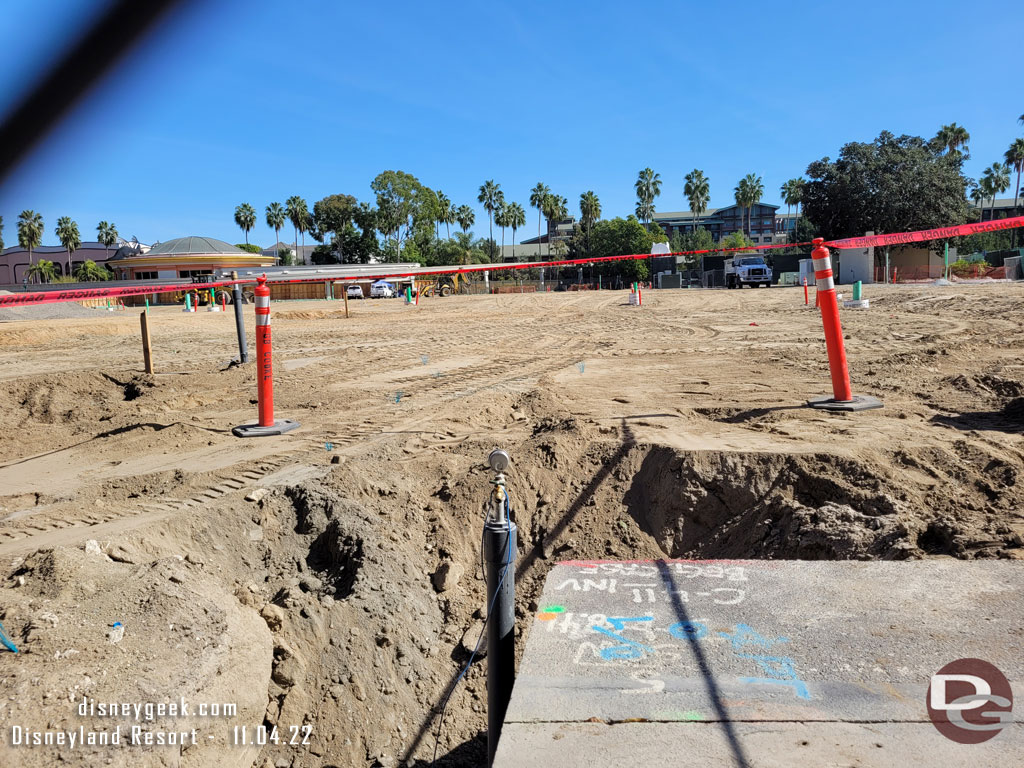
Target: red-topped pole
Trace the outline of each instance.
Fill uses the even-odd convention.
[[[823,238],[815,238],[812,257],[816,281],[816,295],[821,312],[833,389],[833,397],[815,398],[807,402],[811,407],[829,410],[856,411],[882,407],[882,403],[875,398],[864,396],[853,396],[851,389],[848,368],[829,251],[823,244]]]
[[[258,423],[235,427],[232,431],[238,437],[251,437],[277,435],[298,428],[300,423],[288,419],[275,421],[274,417],[271,328],[270,323],[270,290],[267,285],[266,275],[258,277],[255,290],[257,386],[258,396]]]

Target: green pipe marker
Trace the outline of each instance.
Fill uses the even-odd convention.
[[[861,301],[862,281],[856,281],[853,286],[853,295],[852,297],[854,301]]]
[[[145,305],[145,311],[148,316],[149,310],[149,305],[148,296],[144,297]]]

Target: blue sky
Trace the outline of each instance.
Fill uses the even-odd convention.
[[[50,245],[57,216],[70,215],[89,239],[101,218],[115,222],[122,235],[150,242],[193,234],[242,241],[232,216],[236,204],[249,201],[261,214],[250,240],[265,246],[274,240],[261,215],[266,204],[298,194],[310,202],[335,192],[372,200],[369,182],[383,169],[403,170],[477,210],[476,233],[486,235],[486,216],[476,203],[477,187],[488,178],[500,183],[507,198],[527,207],[527,227],[518,240],[536,233],[536,212],[528,207],[529,189],[539,180],[567,198],[576,214],[581,192],[595,190],[606,217],[632,213],[636,172],[649,165],[662,175],[658,211],[684,210],[683,176],[696,166],[710,178],[713,207],[730,204],[737,179],[751,171],[764,177],[766,202],[779,203],[778,186],[849,141],[871,141],[882,129],[931,137],[943,123],[958,121],[972,133],[967,174],[976,177],[1024,131],[1015,120],[1024,110],[1018,65],[1008,71],[1005,56],[1024,15],[1020,2],[957,3],[939,2],[784,3],[580,2],[354,3],[211,0],[189,5],[144,42],[130,63],[89,95],[58,130],[0,188],[5,243],[16,243],[16,215],[27,207],[42,213]],[[96,4],[82,0],[0,0],[5,34],[0,53],[0,112],[47,57],[75,33]]]

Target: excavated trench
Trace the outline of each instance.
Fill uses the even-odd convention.
[[[880,464],[830,453],[684,452],[662,446],[600,439],[571,421],[545,426],[512,450],[516,462],[509,476],[521,538],[517,566],[518,652],[549,566],[562,559],[700,558],[901,559],[933,556],[1000,557],[1021,546],[1021,538],[1001,522],[1020,501],[1019,469],[1002,457],[972,450],[899,453]],[[331,765],[430,765],[441,702],[481,632],[484,585],[479,571],[481,510],[490,479],[475,455],[420,460],[416,481],[396,472],[378,485],[367,485],[360,467],[340,468],[324,479],[276,491],[261,503],[269,522],[265,566],[272,609],[263,612],[275,637],[274,669],[268,693],[268,726],[305,708],[318,733],[331,735],[317,747]],[[485,664],[474,663],[449,704],[435,765],[479,765],[485,744]],[[295,757],[288,749],[267,747],[264,757]]]

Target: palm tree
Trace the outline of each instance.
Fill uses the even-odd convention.
[[[279,202],[273,202],[266,207],[266,224],[275,230],[275,243],[274,248],[276,252],[280,240],[279,230],[284,226],[286,219],[286,212]]]
[[[298,195],[289,197],[286,201],[286,213],[295,230],[295,241],[296,249],[298,249],[298,244],[299,234],[302,233],[302,259],[301,263],[305,263],[304,240],[304,236],[308,226],[308,222],[310,217],[306,201]]]
[[[1017,138],[1010,146],[1004,155],[1007,166],[1016,171],[1017,177],[1015,190],[1014,207],[1016,213],[1020,191],[1020,178],[1022,170],[1024,170],[1024,138]]]
[[[41,215],[31,210],[23,210],[19,216],[17,228],[19,246],[28,250],[29,254],[29,266],[32,267],[32,250],[40,245],[44,227],[44,223]]]
[[[548,186],[540,182],[531,190],[530,197],[530,206],[538,209],[538,254],[540,253],[541,243],[541,222],[543,215],[543,210],[546,198],[550,195],[550,190]],[[549,245],[549,254],[550,252],[550,243]]]
[[[489,233],[491,253],[491,257],[493,261],[493,214],[497,207],[500,190],[500,184],[496,184],[493,180],[489,180],[479,187],[478,203],[481,203],[488,214],[489,220]]]
[[[468,234],[469,228],[475,224],[475,215],[471,207],[467,205],[461,205],[455,212],[455,221],[457,221],[464,234]]]
[[[992,219],[994,219],[994,205],[997,195],[1007,190],[1010,185],[1010,166],[997,162],[983,172],[983,184],[986,186],[992,201],[990,208],[992,212]]]
[[[91,260],[87,260],[75,269],[74,274],[75,279],[80,282],[103,281],[110,279],[111,275],[110,271]]]
[[[636,208],[638,216],[644,221],[645,225],[649,223],[655,212],[654,200],[660,193],[661,183],[660,176],[649,167],[640,171],[637,180],[634,185],[638,200]]]
[[[695,169],[685,176],[684,193],[689,202],[694,221],[693,231],[696,231],[699,218],[707,208],[710,199],[709,182],[701,170]]]
[[[580,203],[581,219],[586,231],[587,245],[587,251],[589,257],[590,251],[592,225],[600,218],[601,212],[601,207],[599,199],[593,191],[588,191],[580,196]]]
[[[65,248],[68,254],[68,267],[67,274],[70,275],[72,271],[71,264],[71,257],[72,251],[77,250],[81,245],[80,233],[77,224],[69,217],[65,216],[59,218],[55,229],[55,233],[61,243]]]
[[[3,225],[3,218],[0,214],[0,251],[4,250],[4,244],[2,235]]]
[[[565,197],[553,194],[549,194],[545,201],[543,210],[548,223],[548,231],[549,235],[548,244],[548,252],[550,256],[550,247],[552,236],[552,222],[556,224],[568,217],[568,202]]]
[[[102,220],[97,226],[98,241],[105,246],[105,258],[109,252],[109,247],[115,244],[118,238],[118,232],[114,224]]]
[[[734,189],[735,200],[738,205],[747,209],[747,235],[749,238],[751,226],[750,221],[751,210],[753,205],[759,202],[764,191],[762,179],[754,173],[750,173],[742,179]]]
[[[506,218],[507,224],[512,230],[512,258],[515,262],[515,234],[517,229],[525,226],[525,210],[523,206],[517,202],[513,202],[508,205]]]
[[[236,207],[234,214],[234,221],[244,232],[246,245],[248,243],[248,232],[252,230],[256,224],[257,218],[255,209],[249,203],[242,203]]]
[[[987,190],[983,181],[980,183],[976,183],[973,187],[970,193],[970,197],[975,204],[979,211],[979,221],[981,218],[981,213],[984,201],[987,197]]]
[[[505,202],[503,193],[497,201],[494,216],[494,222],[502,229],[502,238],[501,253],[502,261],[504,258],[504,234],[507,223],[507,206]]]
[[[969,156],[969,148],[967,144],[970,140],[970,133],[962,126],[958,126],[955,122],[948,125],[944,125],[938,132],[934,140],[936,144],[948,153],[959,153],[959,147],[963,147],[965,156]]]
[[[30,265],[25,275],[39,282],[44,282],[49,283],[56,279],[57,273],[56,268],[53,262],[45,259],[42,259]]]
[[[438,223],[446,223],[447,236],[449,240],[451,238],[449,225],[455,222],[455,210],[452,205],[450,200],[443,192],[437,191],[438,207]]]
[[[784,202],[787,206],[787,215],[793,206],[798,206],[802,199],[802,195],[804,180],[801,176],[787,181],[780,187],[780,194]],[[796,232],[794,223],[794,234]]]

